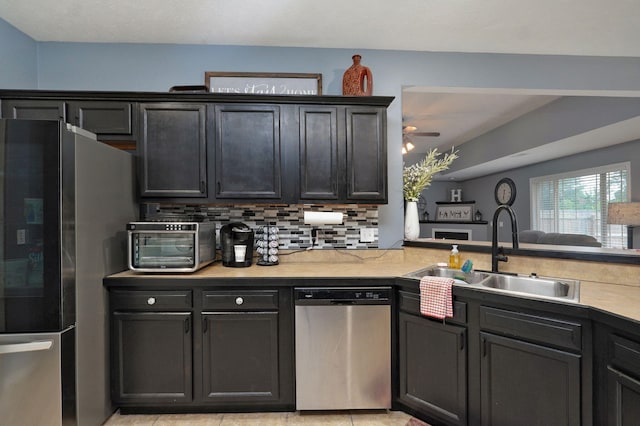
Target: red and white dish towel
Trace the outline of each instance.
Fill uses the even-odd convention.
[[[454,280],[450,278],[425,276],[420,280],[420,310],[422,315],[441,319],[453,317],[452,288]]]

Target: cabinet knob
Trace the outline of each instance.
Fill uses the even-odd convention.
[[[243,298],[242,297],[238,297],[235,299],[235,303],[238,305],[242,305],[244,302]]]
[[[156,302],[156,298],[154,297],[149,297],[147,301],[147,304],[150,305],[154,305]]]

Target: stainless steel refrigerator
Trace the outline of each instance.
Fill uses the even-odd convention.
[[[137,218],[134,187],[134,160],[131,154],[115,149],[95,140],[95,135],[58,121],[0,119],[0,425],[45,425],[78,424],[83,426],[100,425],[114,411],[109,398],[106,293],[102,284],[103,276],[126,269],[125,224]]]

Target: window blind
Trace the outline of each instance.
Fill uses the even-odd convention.
[[[626,225],[607,225],[607,205],[611,202],[629,202],[630,162],[625,162],[553,175],[530,178],[531,210],[531,228],[539,231],[591,235],[599,241],[603,247],[614,248],[626,248]]]

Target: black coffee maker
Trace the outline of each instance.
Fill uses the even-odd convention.
[[[252,265],[254,238],[254,233],[248,225],[238,222],[234,222],[221,227],[220,234],[222,257],[222,262],[223,266],[232,267],[248,267]]]

